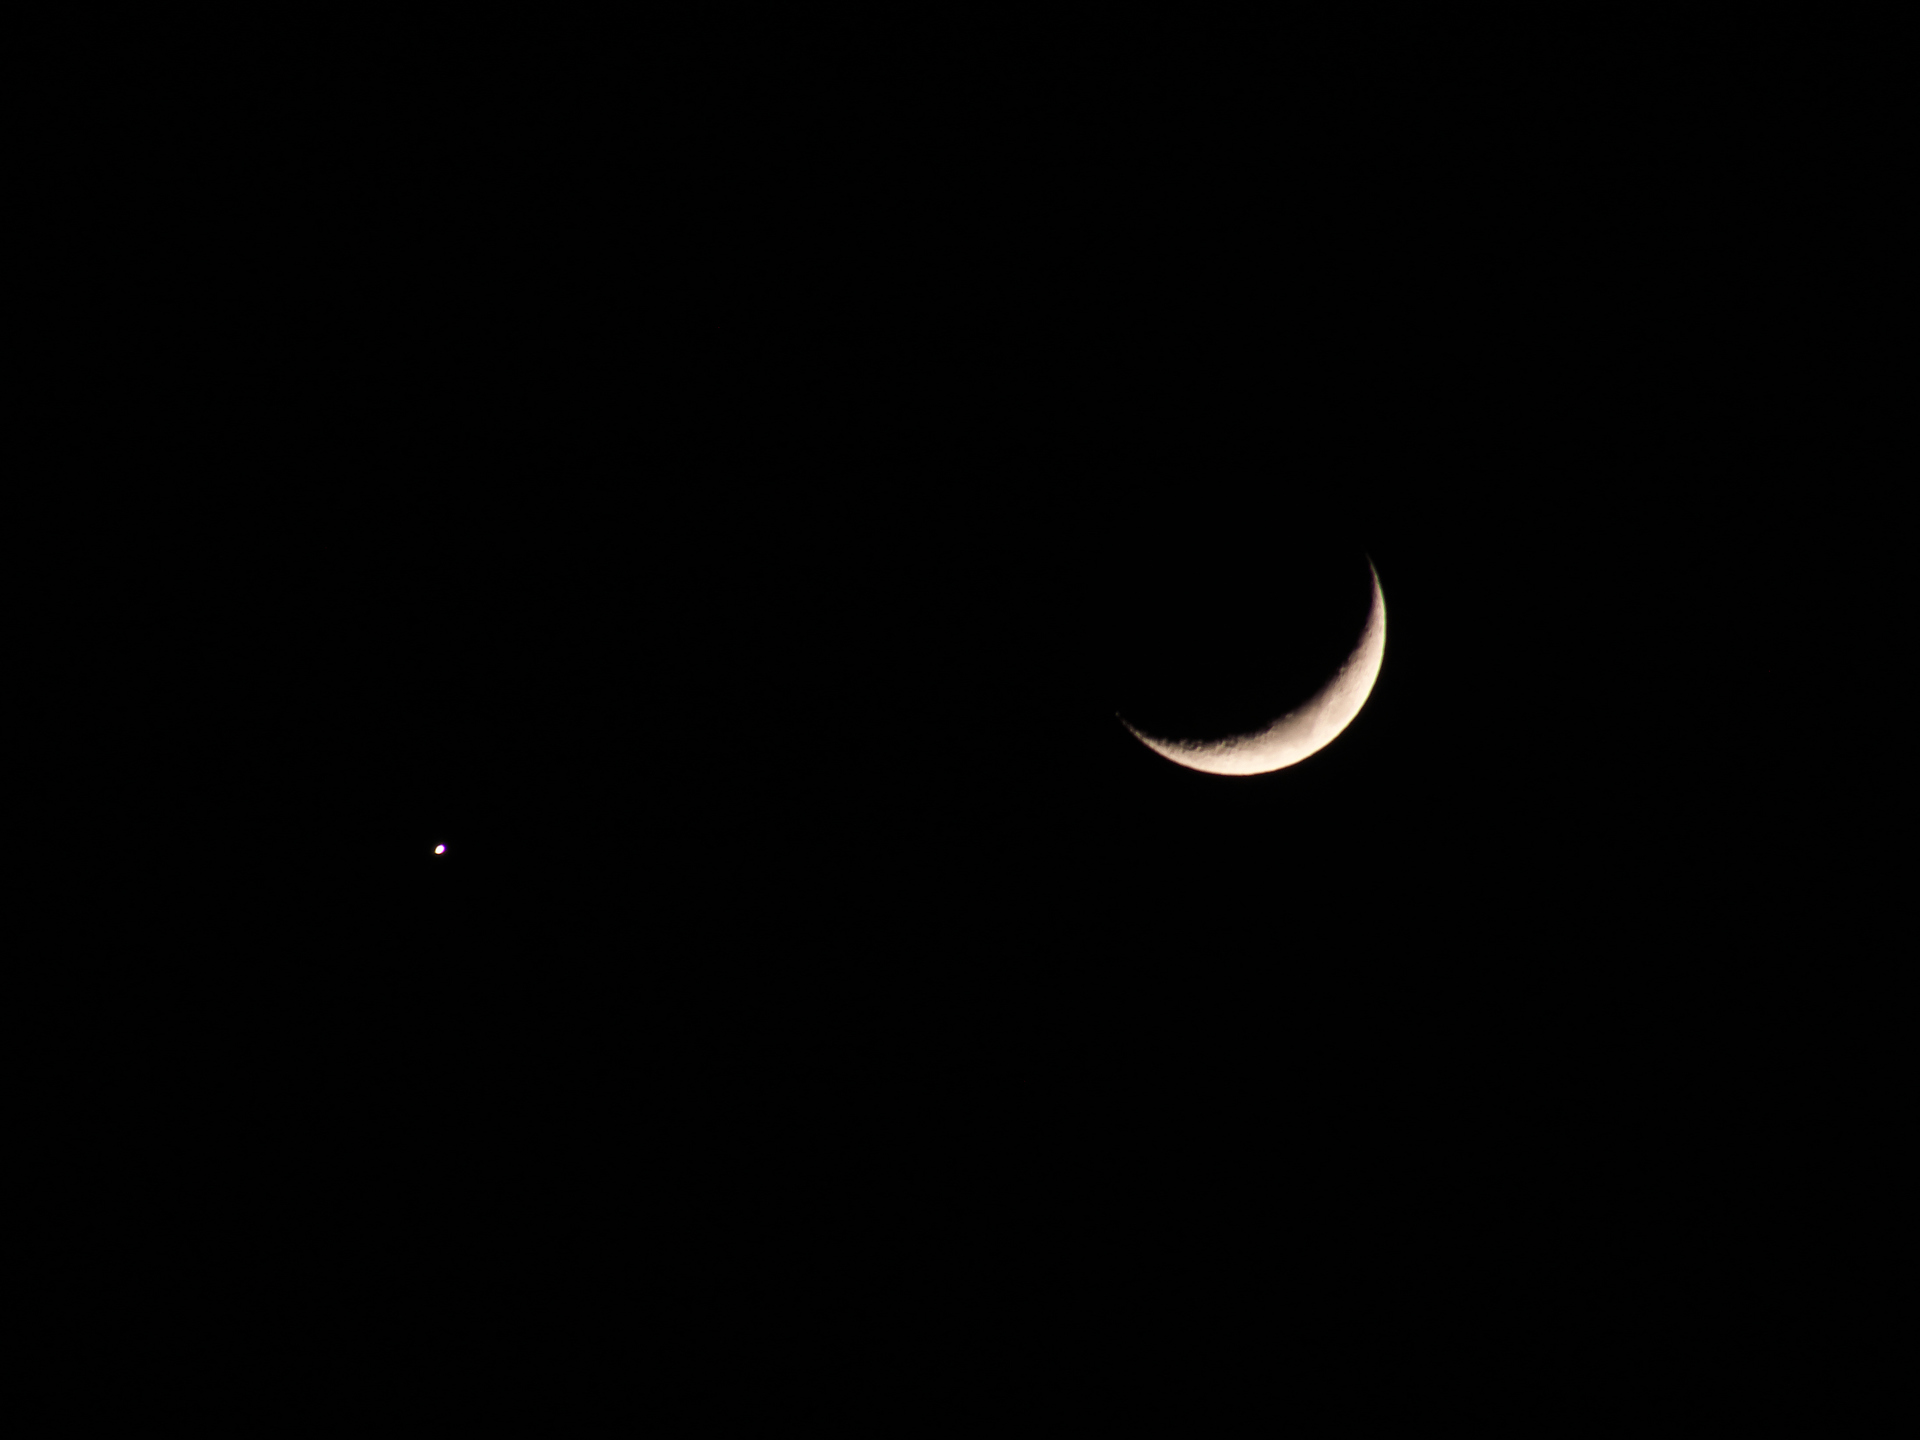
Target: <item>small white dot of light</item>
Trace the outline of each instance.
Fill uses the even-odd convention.
[[[434,854],[439,855],[445,853],[446,848],[444,844],[440,844],[435,846]]]

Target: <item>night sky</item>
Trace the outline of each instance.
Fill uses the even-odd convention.
[[[990,1016],[1002,980],[1034,993],[1010,1008],[1064,1004],[1112,947],[1138,953],[1139,986],[1224,966],[1211,985],[1268,987],[1279,955],[1360,946],[1401,953],[1420,935],[1523,930],[1547,778],[1575,768],[1536,723],[1557,710],[1580,505],[1534,474],[1542,452],[1593,419],[1544,318],[1509,272],[1516,226],[1564,266],[1578,239],[1565,184],[1529,171],[1512,193],[1473,176],[1467,134],[1436,136],[1399,111],[1194,118],[1146,93],[1114,123],[925,105],[921,125],[729,102],[699,125],[702,148],[636,152],[621,190],[598,149],[443,179],[428,153],[393,158],[388,204],[328,222],[374,255],[314,308],[331,351],[294,418],[313,438],[310,518],[328,540],[298,601],[315,696],[344,743],[327,768],[323,829],[343,875],[371,875],[431,932],[603,957],[642,947],[680,973],[708,946],[784,988],[908,984],[901,950],[952,955],[945,985]],[[1238,782],[1182,773],[1127,738],[1115,710],[1224,731],[1309,693],[1350,645],[1368,555],[1389,601],[1389,651],[1378,691],[1347,736],[1294,771]],[[1280,966],[1335,986],[1344,968]],[[635,964],[596,958],[611,986]]]
[[[323,1118],[473,1235],[525,1212],[787,1252],[768,1235],[948,1235],[941,1253],[1041,1255],[1053,1282],[1117,1293],[1281,1265],[1337,1325],[1363,1325],[1378,1294],[1414,1329],[1532,1282],[1494,1233],[1589,1233],[1558,1265],[1632,1265],[1595,1217],[1643,1213],[1649,1169],[1605,1164],[1627,1135],[1683,1169],[1707,1089],[1668,1104],[1703,1026],[1756,984],[1705,893],[1728,878],[1701,836],[1749,742],[1680,689],[1754,646],[1738,636],[1700,659],[1703,536],[1726,533],[1726,493],[1696,483],[1708,443],[1767,411],[1768,335],[1741,334],[1736,235],[1769,198],[1722,165],[1687,183],[1714,132],[1676,150],[1646,90],[1606,100],[1592,75],[1507,74],[1488,54],[1440,74],[1417,54],[1227,78],[1097,47],[1036,66],[1049,83],[970,88],[913,68],[869,89],[789,82],[671,51],[629,84],[442,63],[426,85],[409,59],[350,103],[326,89],[255,156],[235,244],[256,277],[218,329],[241,462],[265,479],[237,580],[204,596],[258,678],[216,722],[248,737],[230,866],[275,905],[286,959],[261,1040]],[[1329,674],[1359,629],[1370,557],[1388,604],[1386,661],[1369,703],[1335,743],[1291,770],[1239,780],[1186,772],[1135,743],[1114,712],[1224,730],[1287,707]]]

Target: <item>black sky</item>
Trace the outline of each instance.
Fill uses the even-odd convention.
[[[1555,174],[1578,138],[1514,137],[1475,114],[1435,134],[1431,94],[1364,106],[1330,89],[1195,116],[1136,75],[1100,124],[1059,103],[1008,115],[978,96],[815,115],[778,89],[706,103],[695,142],[647,124],[516,137],[492,165],[442,159],[449,118],[363,134],[347,196],[295,188],[313,222],[294,253],[331,280],[312,301],[312,370],[276,397],[302,446],[320,578],[297,597],[318,699],[348,736],[346,862],[500,906],[534,883],[528,918],[560,944],[573,925],[637,926],[700,895],[717,930],[745,923],[799,943],[824,913],[855,929],[886,916],[896,943],[1045,947],[1123,903],[1337,931],[1380,884],[1370,863],[1450,907],[1485,883],[1475,847],[1513,845],[1562,755],[1543,745],[1569,631],[1567,577],[1587,551],[1577,457],[1549,481],[1539,460],[1587,422],[1597,397],[1569,368],[1598,363],[1537,292],[1582,253],[1577,188]],[[1380,692],[1350,736],[1297,772],[1238,785],[1182,775],[1138,750],[1112,719],[1121,704],[1192,706],[1182,687],[1269,664],[1277,695],[1340,650],[1362,555],[1381,569],[1393,636]],[[1214,679],[1223,724],[1268,700]],[[428,879],[419,860],[440,840],[451,850]],[[578,881],[583,914],[548,898]]]
[[[921,62],[853,87],[669,48],[627,77],[403,58],[359,95],[304,89],[217,200],[232,311],[202,328],[237,469],[263,477],[242,554],[203,599],[255,677],[215,726],[254,754],[227,863],[280,909],[289,965],[274,1043],[355,1094],[435,1096],[436,1154],[564,1172],[587,1150],[675,1143],[721,1167],[858,1168],[891,1196],[915,1174],[955,1204],[1013,1165],[1062,1197],[1175,1171],[1220,1182],[1165,1197],[1226,1234],[1286,1190],[1300,1227],[1366,1270],[1356,1246],[1432,1269],[1487,1198],[1571,1226],[1584,1205],[1639,1205],[1631,1176],[1595,1161],[1627,1126],[1682,1125],[1664,1102],[1728,1003],[1751,916],[1727,918],[1734,863],[1708,843],[1754,739],[1711,713],[1711,684],[1763,648],[1754,630],[1703,653],[1697,637],[1749,494],[1738,477],[1810,440],[1778,395],[1784,327],[1754,318],[1746,275],[1778,262],[1777,159],[1725,163],[1712,114],[1681,133],[1655,91],[1471,46],[1449,67],[1418,50],[1323,67],[1308,46],[1231,75],[1136,47],[1071,47],[992,87]],[[1367,708],[1337,742],[1295,769],[1241,781],[1193,774],[1149,754],[1114,719],[1123,705],[1202,723],[1308,688],[1355,624],[1370,556],[1389,606],[1385,667]]]
[[[1603,327],[1622,323],[1594,235],[1612,222],[1585,128],[1509,123],[1531,92],[1455,108],[1430,84],[1389,101],[1333,82],[1194,101],[1154,67],[1018,106],[960,89],[822,108],[772,85],[645,87],[637,115],[591,90],[533,126],[455,89],[393,90],[400,106],[315,121],[299,154],[272,153],[263,180],[278,200],[276,310],[249,310],[245,341],[301,357],[253,377],[263,440],[288,459],[275,544],[260,547],[262,648],[291,688],[292,792],[261,791],[262,809],[310,808],[325,872],[485,949],[536,946],[618,990],[644,950],[684,970],[715,946],[776,986],[862,987],[937,953],[986,1015],[1008,975],[1061,1004],[1115,946],[1180,991],[1197,971],[1261,995],[1279,973],[1341,988],[1346,966],[1281,956],[1377,953],[1424,994],[1434,954],[1540,943],[1538,898],[1607,847],[1606,822],[1574,823],[1636,740],[1593,716],[1615,699],[1565,689],[1592,639],[1599,538],[1654,528],[1626,479],[1603,471],[1646,365],[1619,363]],[[1112,716],[1132,696],[1150,709],[1209,676],[1306,674],[1339,647],[1361,555],[1379,566],[1391,621],[1381,687],[1348,736],[1295,771],[1236,784],[1182,773],[1134,745]]]

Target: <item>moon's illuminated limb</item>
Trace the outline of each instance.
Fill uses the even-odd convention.
[[[1335,675],[1309,700],[1258,730],[1216,741],[1166,739],[1147,735],[1120,717],[1130,732],[1156,753],[1189,768],[1219,775],[1248,775],[1264,773],[1293,765],[1322,749],[1347,727],[1365,704],[1379,674],[1385,652],[1386,610],[1378,576],[1369,560],[1373,581],[1371,608],[1357,645]]]

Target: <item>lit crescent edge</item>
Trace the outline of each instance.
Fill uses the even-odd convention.
[[[1147,735],[1120,716],[1121,723],[1149,749],[1182,766],[1207,773],[1236,776],[1266,773],[1291,766],[1323,749],[1350,724],[1367,702],[1383,662],[1386,631],[1386,609],[1378,575],[1369,559],[1374,588],[1369,614],[1356,646],[1333,677],[1307,701],[1258,730],[1216,741],[1171,740]]]

